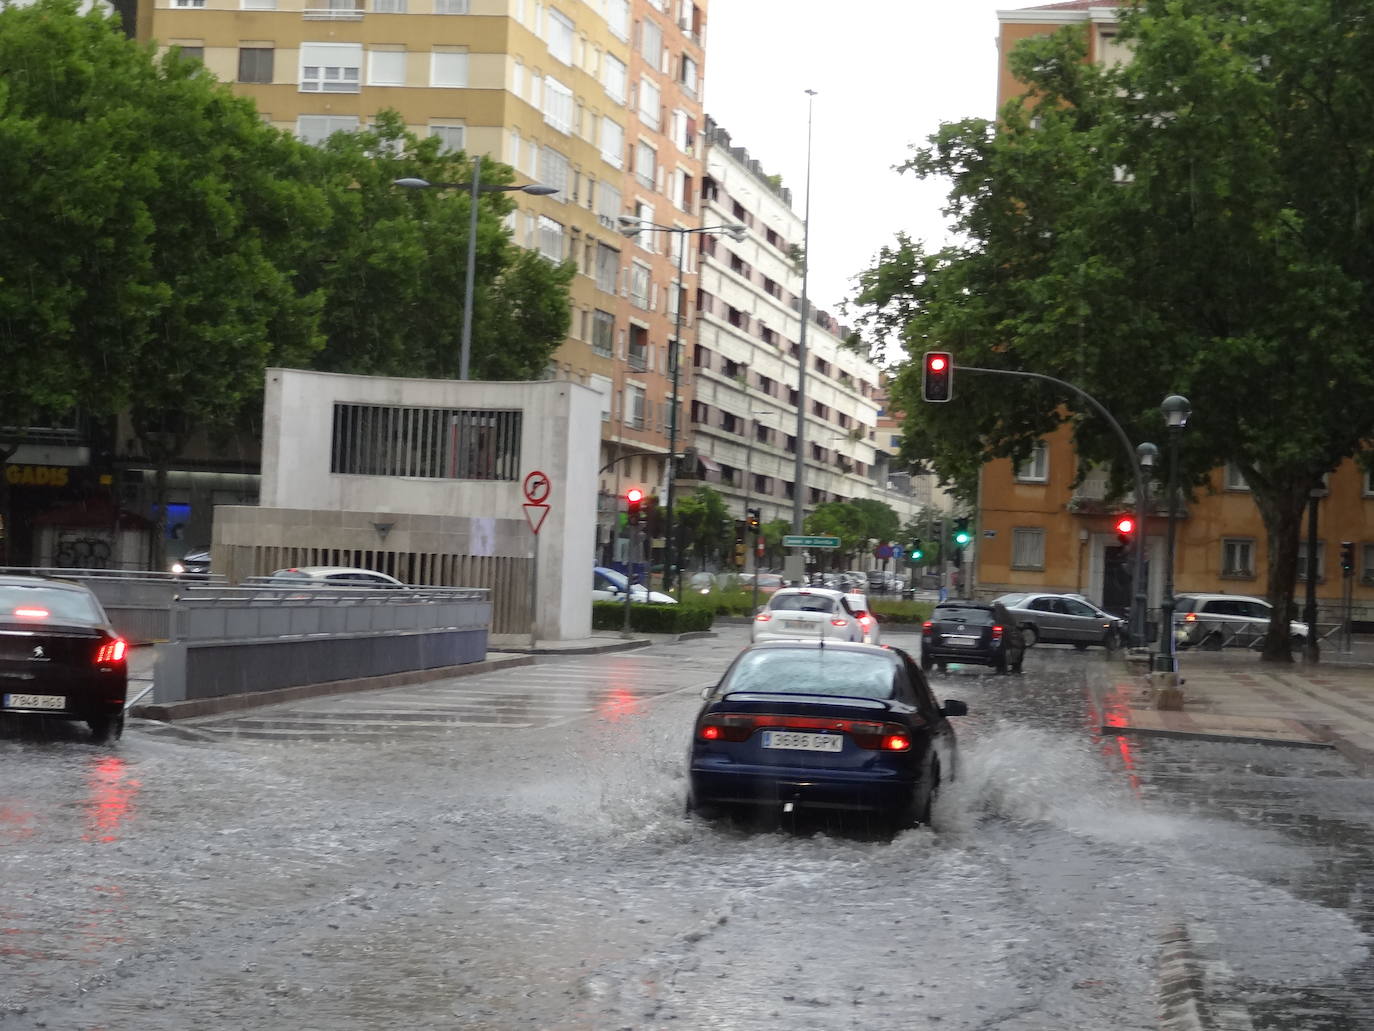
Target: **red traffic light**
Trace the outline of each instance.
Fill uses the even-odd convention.
[[[1135,521],[1132,517],[1124,516],[1118,520],[1115,525],[1116,533],[1129,536],[1135,532]]]
[[[953,387],[953,365],[952,354],[948,352],[925,352],[923,361],[922,398],[928,402],[947,402],[952,399]]]
[[[626,500],[631,504],[638,504],[644,499],[644,491],[636,486],[627,490],[625,496]]]

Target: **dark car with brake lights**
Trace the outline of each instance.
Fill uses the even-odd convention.
[[[956,739],[947,717],[967,714],[967,705],[958,701],[938,702],[915,661],[899,649],[854,643],[812,640],[762,642],[739,653],[719,684],[704,691],[705,701],[697,716],[688,757],[688,809],[708,817],[724,810],[776,816],[794,813],[829,813],[872,816],[895,828],[930,822],[931,808],[940,783],[952,779],[956,770]]]
[[[44,717],[87,722],[94,739],[103,741],[122,732],[127,688],[127,642],[115,631],[95,595],[81,584],[39,577],[0,576],[0,716],[25,718]]]
[[[922,627],[921,666],[924,671],[936,667],[943,673],[948,663],[984,665],[994,668],[998,673],[1021,672],[1026,646],[1015,619],[1001,602],[964,601],[952,599],[938,604]]]

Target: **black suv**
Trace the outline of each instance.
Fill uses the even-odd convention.
[[[922,625],[921,666],[925,671],[937,666],[942,673],[949,662],[992,666],[998,673],[1021,672],[1026,646],[1015,619],[1001,602],[988,602],[950,600],[937,604],[930,619]]]

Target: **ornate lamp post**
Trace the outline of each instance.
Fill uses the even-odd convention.
[[[1143,493],[1142,497],[1137,499],[1137,518],[1136,547],[1143,549],[1148,548],[1148,516],[1150,508],[1149,485],[1159,453],[1158,447],[1151,442],[1144,442],[1136,446],[1137,461],[1141,472],[1138,482]],[[1142,625],[1138,628],[1137,647],[1148,647],[1148,572],[1133,585],[1135,604],[1133,612],[1139,612]],[[1148,570],[1148,565],[1137,564],[1137,570]]]
[[[1192,413],[1191,405],[1187,398],[1180,395],[1169,395],[1161,405],[1169,435],[1170,458],[1167,495],[1168,501],[1168,520],[1165,577],[1161,607],[1161,630],[1164,648],[1157,658],[1156,669],[1176,674],[1178,670],[1175,633],[1173,625],[1174,600],[1174,577],[1178,467],[1178,441]]]

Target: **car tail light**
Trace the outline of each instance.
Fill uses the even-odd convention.
[[[857,618],[861,625],[866,628],[873,624],[873,618],[866,612],[857,613]]]
[[[115,640],[107,642],[98,649],[94,660],[97,665],[107,665],[124,661],[127,649],[127,642],[121,638],[116,638]]]
[[[901,724],[827,717],[811,717],[777,714],[717,714],[705,716],[698,728],[698,738],[708,741],[741,742],[747,740],[755,730],[774,728],[812,732],[819,731],[835,731],[848,734],[857,746],[874,750],[905,751],[911,748],[909,729]],[[919,717],[912,717],[915,726],[924,725],[924,721]]]
[[[1197,622],[1197,614],[1193,612],[1187,612],[1183,617],[1184,622]]]
[[[845,627],[849,625],[849,620],[842,618],[832,618],[831,625],[837,627]]]
[[[992,641],[995,643],[1001,640],[1003,633],[1003,627],[1000,625],[995,625],[991,627],[992,633]]]
[[[929,620],[923,622],[922,627],[923,633],[930,633],[933,626],[933,622]]]
[[[756,615],[755,620],[761,622],[766,622],[771,620],[771,614],[768,612],[761,612]]]
[[[14,615],[21,618],[32,619],[47,619],[50,614],[48,610],[40,608],[21,607],[14,610]]]

